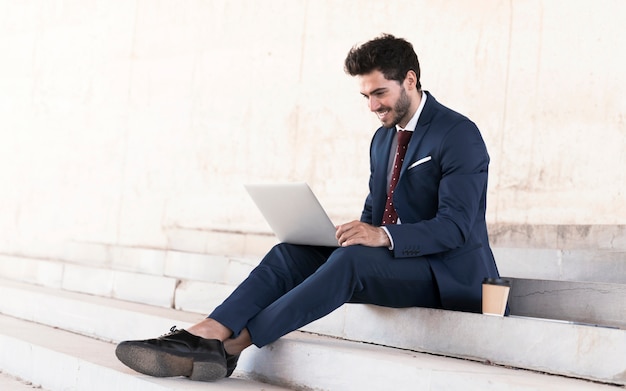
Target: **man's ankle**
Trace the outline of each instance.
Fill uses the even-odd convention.
[[[197,323],[186,329],[190,333],[199,337],[207,339],[217,339],[223,341],[229,338],[232,333],[229,329],[213,319],[207,318]]]

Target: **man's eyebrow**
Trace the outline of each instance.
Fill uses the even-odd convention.
[[[373,95],[387,91],[387,88],[385,87],[381,87],[372,91],[368,94],[364,92],[361,92],[361,93],[364,97],[368,97],[369,95]]]

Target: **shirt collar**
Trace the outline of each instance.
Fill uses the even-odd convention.
[[[399,131],[405,130],[406,131],[414,131],[415,129],[420,115],[423,110],[427,97],[426,93],[421,92],[421,101],[419,106],[415,113],[407,124],[407,125],[404,129],[400,127],[400,126],[396,124],[396,130]]]

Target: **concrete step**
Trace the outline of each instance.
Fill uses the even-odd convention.
[[[497,364],[618,384],[626,385],[626,361],[622,359],[626,349],[626,330],[622,329],[590,326],[561,321],[523,317],[494,317],[486,315],[420,308],[393,309],[366,305],[346,304],[326,317],[301,328],[303,330],[341,338],[448,356],[492,362]]]
[[[6,373],[25,379],[36,388],[42,387],[46,390],[54,391],[69,390],[83,391],[140,390],[144,391],[209,390],[221,390],[244,391],[261,390],[284,391],[289,389],[235,376],[227,381],[208,383],[193,382],[185,378],[155,378],[138,374],[126,367],[117,360],[114,353],[115,344],[98,340],[55,328],[6,316],[0,315],[0,368]],[[18,383],[14,390],[24,390],[25,383]]]
[[[233,378],[211,383],[195,383],[182,378],[164,379],[153,378],[136,373],[119,363],[114,355],[114,344],[52,327],[10,317],[0,314],[0,369],[50,390],[116,390],[139,389],[143,391],[162,390],[282,390],[286,389],[303,390],[457,390],[553,390],[610,391],[616,387],[591,382],[427,354],[297,332],[292,333],[264,349],[250,348],[243,354]],[[122,333],[147,336],[139,331],[153,328],[154,312]],[[99,322],[124,323],[119,314],[113,316],[101,307]],[[93,334],[100,332],[77,324],[75,316],[70,327],[75,330],[82,328]],[[270,386],[260,380],[283,385]],[[163,319],[171,323],[180,319]],[[100,330],[113,329],[106,326]],[[156,307],[155,312],[164,312]]]
[[[519,319],[511,326],[505,326],[479,315],[417,309],[396,310],[362,305],[345,305],[330,315],[302,329],[331,336],[444,355],[482,360],[487,359],[500,364],[618,383],[625,381],[617,375],[624,369],[620,359],[606,368],[597,369],[594,364],[606,357],[613,357],[615,352],[606,341],[616,341],[615,349],[624,349],[624,330],[607,330],[603,328],[590,332],[593,338],[601,338],[602,343],[594,344],[589,352],[580,351],[587,329],[567,328],[567,339],[561,339],[558,321],[546,326],[537,319]],[[0,255],[0,276],[54,288],[131,301],[202,314],[208,313],[230,293],[237,282],[244,278],[254,266],[254,261],[242,258],[149,249],[109,247],[101,258],[95,257],[95,265]],[[624,328],[625,306],[624,284],[534,280],[517,278],[511,296],[512,314],[525,317],[554,319]],[[536,344],[535,338],[525,333],[525,327],[540,335],[546,346],[522,356],[524,360],[485,348],[480,349],[466,341],[472,326],[483,327],[477,335],[486,343],[490,344],[489,333],[499,333],[503,341],[525,349]],[[448,336],[439,331],[432,336],[427,334],[413,324],[425,324],[427,329],[450,330],[450,322],[467,323],[466,333]],[[370,317],[385,330],[395,330],[400,339],[392,339],[360,324],[363,316]],[[94,254],[99,245],[88,244],[75,249],[72,258],[77,262],[86,254]],[[555,361],[550,354],[544,353],[556,349],[562,357]],[[161,334],[169,325],[161,325],[155,334]],[[540,262],[542,258],[534,258],[534,262]],[[421,320],[411,322],[411,318]]]
[[[34,385],[32,382],[24,380],[8,374],[4,373],[0,371],[0,390],[7,391],[32,391],[35,389],[42,391],[50,391],[40,387],[39,385]]]
[[[482,360],[486,359],[500,364],[611,382],[623,382],[623,360],[617,360],[607,367],[596,368],[603,358],[615,356],[616,349],[622,348],[625,352],[624,330],[592,329],[590,336],[601,340],[588,351],[580,349],[588,338],[586,328],[567,328],[564,340],[561,334],[562,325],[554,322],[546,326],[536,319],[519,319],[510,325],[510,318],[502,324],[479,315],[417,309],[398,310],[359,305],[345,305],[328,316],[302,329],[331,336],[444,355]],[[167,270],[167,276],[145,274],[150,268],[137,260],[134,268],[144,272],[118,270],[54,261],[0,256],[0,273],[9,277],[55,288],[132,301],[203,314],[208,313],[224,299],[234,288],[228,276],[248,274],[251,264],[230,258],[173,252],[167,255],[161,271]],[[538,280],[516,279],[511,294],[512,314],[526,317],[564,320],[624,328],[625,288],[624,284],[566,282]],[[545,345],[518,358],[494,349],[489,333],[500,335],[503,342],[525,349],[536,346],[538,340],[544,341]],[[361,324],[362,317],[369,317],[384,330],[392,330],[401,338],[393,339]],[[159,259],[154,249],[145,254],[135,248],[123,257],[134,255],[137,259]],[[452,324],[466,324],[465,333],[456,333]],[[442,330],[432,335],[414,324],[424,325],[425,329]],[[472,341],[477,338],[488,346],[480,349]],[[161,334],[169,325],[161,324],[154,334]],[[557,361],[552,358],[554,350],[560,353]],[[607,341],[616,341],[614,350]],[[198,280],[180,280],[194,276]],[[191,270],[198,270],[198,276],[192,275]],[[160,272],[153,265],[152,272]],[[527,331],[538,334],[538,339]]]
[[[215,307],[250,273],[254,266],[252,260],[221,256],[146,249],[127,249],[117,252],[122,258],[114,263],[109,259],[79,264],[69,261],[32,258],[4,254],[0,254],[0,277],[48,287],[148,304],[168,308],[174,307],[190,311],[205,312],[196,301],[200,296],[205,306]]]
[[[528,391],[532,390],[569,391],[616,391],[621,387],[494,365],[488,362],[479,362],[423,353],[343,340],[296,332],[273,343],[269,349],[252,349],[243,369],[253,374],[260,373],[262,378],[269,372],[275,378],[299,385],[298,390],[384,390],[412,391],[417,390],[434,391],[449,390],[480,391],[491,390]],[[299,368],[294,371],[294,363],[298,363]]]
[[[101,259],[93,264],[78,264],[67,261],[34,259],[0,254],[0,277],[72,291],[201,313],[209,312],[229,294],[239,282],[246,278],[258,260],[150,249],[118,248],[115,252],[110,248],[107,254],[115,253],[118,258]],[[622,327],[626,327],[626,283],[575,281],[564,279],[562,274],[553,279],[522,278],[529,273],[518,270],[519,274],[502,274],[515,280],[511,294],[511,310],[517,315]],[[554,273],[537,273],[539,263],[545,268],[551,269],[549,262],[540,257],[528,257],[535,262],[517,262],[534,265],[535,274],[550,275]],[[623,279],[626,274],[626,270],[620,273],[616,266],[612,269],[613,280]],[[615,265],[626,265],[626,255],[622,258],[615,258]],[[592,264],[577,262],[578,267],[590,269]],[[566,266],[561,261],[557,268],[562,271]],[[81,247],[84,253],[89,252],[85,245]],[[92,250],[99,248],[95,245],[89,245]],[[74,254],[75,261],[81,258]],[[530,249],[525,251],[546,251]]]
[[[399,310],[363,305],[347,305],[302,330],[331,335],[344,339],[398,348],[385,351],[391,354],[424,352],[552,373],[624,385],[626,364],[622,358],[626,347],[626,330],[620,330],[510,317],[503,318],[474,314],[416,308]],[[147,338],[163,334],[173,325],[183,328],[202,319],[203,315],[59,290],[3,280],[0,284],[0,312],[9,315],[108,341]],[[317,336],[312,340],[302,341],[302,333],[297,332],[264,349],[248,349],[242,357],[237,371],[244,374],[282,384],[313,387],[307,374],[315,367],[335,374],[338,365],[345,366],[342,370],[348,374],[359,370],[351,353],[345,355],[344,364],[327,359],[321,360],[316,356],[324,357],[335,354],[334,347],[345,342],[349,348],[362,353],[364,344]],[[287,373],[269,362],[270,358],[274,362],[288,360],[302,367]],[[447,358],[447,365],[462,362],[480,366],[471,371],[484,372],[486,367],[476,362]],[[431,371],[441,371],[421,362],[399,365],[407,369],[419,364],[432,376]],[[363,367],[383,365],[367,355]],[[319,389],[333,389],[328,379],[319,379]],[[470,370],[452,366],[453,370],[447,375],[454,379],[453,372]],[[401,389],[403,382],[388,389]],[[280,357],[273,356],[276,349],[281,352]],[[432,356],[419,354],[423,358]],[[353,377],[340,377],[345,380]]]
[[[626,284],[626,242],[623,238],[626,226],[511,226],[501,226],[491,233],[492,246],[501,274],[517,278],[564,281],[599,282]],[[171,244],[167,250],[100,243],[69,242],[64,245],[64,249],[55,258],[70,264],[204,282],[239,283],[276,241],[273,237],[238,231],[215,230],[185,231],[178,246]],[[17,260],[38,259],[37,254],[0,254],[0,272],[3,264],[13,264]],[[49,283],[59,275],[53,273],[47,279]],[[18,270],[13,273],[27,271]]]
[[[512,315],[562,320],[621,328],[626,330],[626,284],[621,284],[586,282],[555,281],[512,278],[512,286],[509,300],[510,310]]]
[[[589,262],[598,253],[626,253],[626,225],[549,225],[507,224],[499,223],[488,225],[491,246],[495,249],[539,249],[546,255],[555,255],[565,260]],[[250,226],[247,221],[227,225],[185,226],[178,224],[164,227],[168,240],[168,248],[177,250],[201,253],[224,254],[253,257],[261,257],[277,240],[269,226]],[[601,267],[587,270],[598,275],[610,277]],[[526,278],[559,279],[552,276],[539,276],[533,275]],[[533,258],[524,258],[522,263],[533,262]],[[544,271],[540,264],[536,262],[538,272]],[[524,253],[515,251],[514,255],[524,256]],[[606,259],[611,261],[602,254],[597,260]],[[76,243],[76,246],[81,246],[85,243]],[[584,272],[580,276],[585,277]]]
[[[599,224],[591,225],[569,225],[539,224],[535,225],[527,224],[512,224],[500,223],[488,225],[491,247],[537,248],[570,250],[613,251],[626,251],[626,225]]]
[[[519,278],[530,279],[564,281],[585,282],[599,282],[619,284],[626,284],[626,250],[602,249],[577,249],[541,248],[493,247],[493,252],[501,275]]]

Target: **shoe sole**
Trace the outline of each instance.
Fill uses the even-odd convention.
[[[115,352],[118,359],[124,364],[137,372],[155,377],[172,377],[183,376],[188,377],[192,380],[209,382],[217,380],[225,377],[227,372],[226,365],[216,360],[194,360],[193,356],[181,356],[158,350],[144,346],[125,344],[118,345]]]

